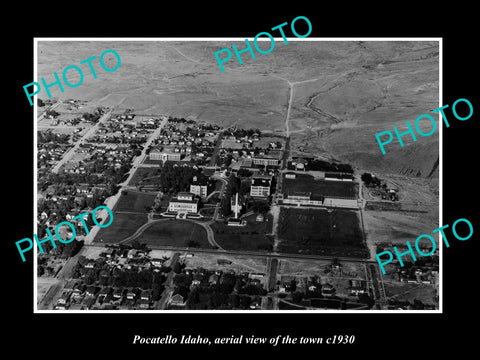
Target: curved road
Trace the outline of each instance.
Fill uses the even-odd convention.
[[[153,220],[149,215],[147,223],[143,224],[135,231],[135,233],[118,242],[118,244],[125,243],[134,240],[140,236],[143,232],[154,224],[160,222],[164,221],[173,220],[170,218]],[[194,221],[189,219],[181,219],[183,220],[192,222],[203,227],[207,234],[207,239],[210,244],[211,245],[218,248],[220,250],[224,250],[215,240],[213,231],[210,226],[206,223]]]

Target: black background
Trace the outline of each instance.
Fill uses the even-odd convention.
[[[480,108],[475,83],[479,79],[476,46],[474,9],[458,2],[445,7],[419,9],[416,3],[385,3],[375,6],[370,2],[358,2],[354,7],[345,3],[326,7],[324,3],[295,5],[291,3],[271,5],[266,11],[245,3],[199,4],[194,8],[186,3],[174,7],[166,3],[151,4],[119,3],[106,5],[86,3],[65,7],[50,2],[19,10],[5,17],[17,17],[16,24],[2,23],[3,35],[7,42],[3,56],[4,84],[3,139],[3,229],[4,233],[2,259],[7,260],[2,271],[3,328],[7,331],[2,340],[19,354],[31,349],[38,358],[79,355],[95,359],[105,355],[126,357],[130,355],[177,356],[189,352],[192,357],[208,353],[212,356],[242,354],[254,356],[262,352],[280,355],[318,357],[326,354],[349,355],[364,357],[412,356],[441,353],[445,349],[461,349],[463,354],[475,345],[476,290],[477,284],[478,216],[473,209],[478,197],[476,167],[479,163],[474,148]],[[474,106],[473,118],[463,122],[452,119],[448,129],[444,127],[443,166],[443,200],[444,224],[451,224],[460,217],[469,219],[475,226],[474,236],[465,242],[450,240],[451,248],[444,249],[443,286],[444,314],[436,314],[230,314],[33,314],[33,262],[31,254],[22,264],[14,242],[35,233],[33,226],[33,110],[26,99],[22,86],[33,81],[33,37],[250,37],[301,15],[308,17],[313,25],[312,37],[443,37],[443,104],[451,104],[459,98],[468,98]],[[322,337],[337,335],[356,335],[355,345],[247,346],[168,345],[132,346],[134,334],[145,336],[180,335],[184,334],[208,336],[252,335],[263,337],[280,335]]]

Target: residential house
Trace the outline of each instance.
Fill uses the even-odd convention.
[[[329,297],[334,296],[334,295],[336,291],[334,287],[330,284],[327,283],[327,284],[322,285],[321,294],[325,297]]]
[[[209,284],[212,285],[216,285],[218,283],[220,276],[215,273],[216,274],[212,274],[209,278]]]
[[[115,299],[119,299],[123,297],[125,292],[124,288],[120,287],[119,288],[115,288],[114,293],[113,291],[113,296]]]
[[[151,299],[152,294],[152,290],[142,290],[142,291],[140,295],[140,299],[144,301],[150,301]]]
[[[179,306],[183,306],[185,305],[185,301],[183,296],[179,294],[176,294],[172,296],[170,302],[171,305]]]
[[[93,285],[91,285],[86,288],[86,295],[89,296],[95,296],[97,293],[99,289],[97,289],[99,288]]]
[[[58,299],[57,304],[61,304],[64,305],[68,303],[71,295],[71,292],[63,292],[60,298]]]
[[[133,288],[129,290],[128,289],[126,296],[128,300],[132,300],[136,298],[139,295],[140,291],[138,288]]]
[[[366,285],[366,281],[362,280],[352,279],[354,280],[349,280],[350,288],[350,293],[351,295],[355,295],[364,294],[367,290]]]

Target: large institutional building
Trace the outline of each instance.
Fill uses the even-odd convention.
[[[180,161],[182,157],[182,155],[180,152],[176,152],[172,149],[168,148],[163,148],[165,149],[156,149],[152,150],[149,154],[149,159],[152,160],[160,160],[164,162],[169,161]]]
[[[268,175],[256,175],[252,176],[252,181],[251,185],[250,194],[253,197],[267,197],[271,194],[272,176]]]
[[[197,176],[194,176],[192,182],[190,186],[190,192],[193,194],[198,196],[202,198],[206,198],[208,195],[208,177],[202,177],[198,178]]]
[[[198,211],[198,203],[199,203],[198,199],[194,199],[194,194],[189,193],[185,193],[179,192],[176,197],[171,198],[168,209],[168,211],[174,212],[178,212],[197,213]]]
[[[280,165],[282,160],[283,152],[280,150],[271,150],[268,154],[260,155],[255,155],[253,159],[252,160],[254,165],[267,166],[274,166],[276,167]]]

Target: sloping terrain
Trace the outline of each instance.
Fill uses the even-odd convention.
[[[230,47],[233,42],[243,49],[240,39],[230,42],[182,41],[38,42],[38,78],[45,76],[47,82],[52,82],[54,70],[60,75],[67,65],[77,65],[84,69],[84,83],[76,88],[66,87],[63,94],[55,86],[50,89],[54,97],[93,100],[99,105],[121,108],[134,108],[137,113],[181,116],[217,123],[224,126],[257,127],[264,130],[282,132],[287,128],[285,122],[291,90],[291,109],[288,120],[292,153],[304,153],[349,162],[360,170],[426,177],[438,177],[438,129],[431,137],[419,137],[416,144],[407,139],[403,148],[395,141],[386,146],[387,155],[382,155],[375,138],[376,133],[398,126],[402,129],[408,119],[412,124],[416,117],[438,107],[439,55],[438,43],[421,41],[318,41],[296,42],[292,39],[287,46],[281,41],[276,41],[274,50],[269,54],[256,54],[255,60],[247,53],[241,54],[244,64],[240,65],[233,54],[232,59],[224,64],[225,72],[221,73],[213,54],[220,49]],[[119,69],[113,72],[105,72],[97,61],[100,55],[105,49],[114,49],[120,54],[122,63]],[[92,62],[99,78],[93,79],[86,65],[78,63],[94,55],[98,57]],[[105,63],[116,64],[113,56],[107,55]],[[75,70],[69,71],[69,80],[75,83]],[[40,98],[47,98],[43,90]]]

